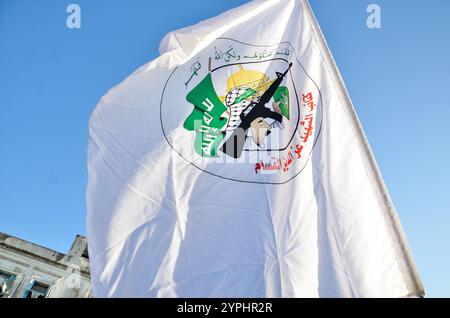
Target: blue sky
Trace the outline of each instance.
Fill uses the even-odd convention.
[[[85,220],[86,154],[89,116],[101,96],[141,65],[158,56],[158,44],[165,33],[200,21],[246,2],[242,0],[151,1],[139,0],[72,0],[81,7],[81,29],[67,29],[66,24],[66,7],[72,2],[61,0],[0,0],[0,231],[64,252],[68,250],[75,234],[86,234]],[[450,297],[450,102],[447,96],[450,90],[450,2],[446,0],[370,0],[349,0],[345,1],[309,0],[340,69],[401,219],[429,297]],[[368,29],[366,8],[371,2],[381,6],[382,29]]]

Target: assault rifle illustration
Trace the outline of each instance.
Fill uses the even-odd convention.
[[[292,66],[290,62],[288,69],[283,73],[276,72],[277,78],[263,94],[258,102],[250,104],[249,107],[253,107],[245,116],[243,111],[240,115],[241,123],[234,131],[232,135],[225,141],[220,149],[223,152],[227,155],[234,158],[240,158],[242,153],[247,136],[248,129],[253,121],[258,118],[271,118],[281,123],[282,121],[282,115],[269,109],[265,106],[271,99],[282,82],[284,78]]]

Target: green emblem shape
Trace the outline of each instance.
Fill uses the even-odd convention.
[[[288,119],[289,120],[290,119],[289,102],[289,93],[288,88],[284,86],[280,86],[275,92],[273,98],[275,102],[280,102],[279,108],[280,106],[281,115]]]
[[[234,103],[232,104],[237,104],[251,96],[252,96],[257,93],[256,92],[256,91],[250,88],[248,88],[242,95],[235,99]]]
[[[196,132],[194,147],[195,151],[201,156],[210,158],[217,157],[217,147],[224,137],[224,134],[220,131],[227,123],[227,119],[221,116],[227,109],[218,97],[213,85],[210,72],[204,79],[187,94],[186,99],[188,102],[194,105],[194,109],[184,122],[183,127],[188,130]]]

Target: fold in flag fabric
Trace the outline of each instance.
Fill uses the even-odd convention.
[[[169,33],[160,44],[160,57],[144,65],[101,98],[90,119],[88,158],[87,220],[93,293],[95,297],[422,297],[424,291],[400,223],[340,75],[312,12],[306,0],[254,1],[193,26]]]

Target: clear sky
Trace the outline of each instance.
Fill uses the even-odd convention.
[[[172,30],[190,25],[248,1],[242,0],[169,0],[163,1],[127,0],[0,0],[0,230],[65,253],[77,233],[86,235],[85,219],[86,155],[89,116],[101,96],[141,65],[158,56],[158,45],[164,34]],[[434,297],[450,296],[450,102],[447,95],[450,91],[450,0],[348,0],[344,1],[309,0],[342,74],[400,216],[428,295]],[[73,1],[81,7],[81,29],[69,29],[66,25],[66,7]],[[371,2],[381,6],[381,29],[368,29],[366,8]]]

